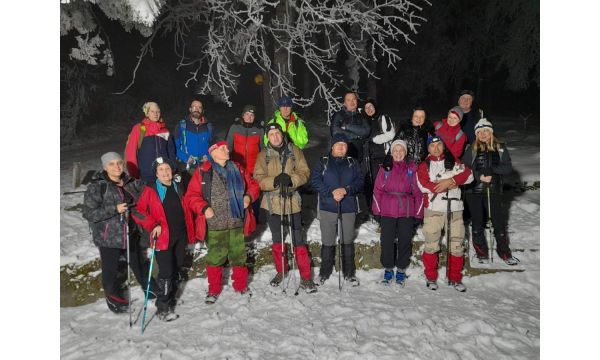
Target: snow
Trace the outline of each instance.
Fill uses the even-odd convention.
[[[463,278],[468,292],[459,293],[444,283],[445,268],[440,269],[440,290],[433,292],[425,288],[422,264],[413,264],[408,270],[409,277],[405,289],[396,285],[384,286],[379,283],[382,273],[380,269],[358,270],[361,286],[353,288],[346,283],[342,291],[338,290],[337,273],[315,294],[292,295],[300,275],[293,275],[286,294],[268,284],[275,271],[271,265],[260,268],[251,281],[252,297],[237,295],[228,284],[215,305],[204,305],[207,283],[204,277],[189,281],[177,310],[180,319],[166,324],[155,318],[150,321],[145,333],[141,335],[139,322],[129,330],[127,315],[115,315],[108,311],[103,299],[88,305],[61,309],[61,359],[83,359],[128,358],[132,359],[161,358],[167,359],[224,358],[272,359],[284,357],[328,359],[339,358],[390,359],[407,358],[430,359],[523,359],[540,358],[540,190],[535,190],[515,195],[509,207],[509,235],[514,253],[521,261],[522,272],[498,272]],[[61,265],[86,263],[99,257],[81,212],[65,210],[82,202],[83,194],[61,196]],[[517,181],[539,181],[539,135],[510,130],[520,126],[519,119],[506,118],[498,122],[498,132],[507,142],[516,172],[511,179]],[[61,151],[61,192],[71,191],[71,163],[81,161],[83,170],[99,168],[99,155],[106,151],[123,148],[125,138],[88,142]],[[357,243],[378,245],[379,237],[371,223],[365,223],[358,230]],[[319,220],[313,219],[306,232],[308,241],[320,243]],[[326,136],[326,131],[315,126],[309,128],[312,137],[308,149],[318,148],[315,143]],[[268,229],[256,239],[257,248],[270,246],[271,235]],[[138,311],[143,301],[143,291],[138,287],[133,290],[134,306]],[[155,312],[152,302],[149,306],[149,318]]]

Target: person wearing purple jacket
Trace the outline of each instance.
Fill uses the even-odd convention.
[[[416,171],[417,167],[414,162],[406,160],[407,150],[406,142],[402,140],[394,140],[391,145],[391,152],[393,159],[393,166],[388,172],[380,165],[375,182],[372,207],[372,211],[375,216],[380,216],[381,234],[381,263],[385,269],[383,283],[389,284],[394,276],[394,266],[397,270],[395,279],[397,284],[404,286],[406,278],[406,269],[410,263],[415,219],[423,219],[423,196],[417,184]],[[399,241],[395,247],[395,238]]]

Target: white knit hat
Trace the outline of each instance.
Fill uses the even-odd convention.
[[[493,133],[493,129],[491,121],[490,123],[486,118],[481,118],[474,127],[476,136],[478,132],[479,131],[483,129],[489,129],[491,133]]]
[[[393,141],[390,148],[392,151],[393,149],[396,145],[400,145],[404,147],[405,151],[407,151],[407,145],[405,141],[400,139],[396,139],[398,140]]]

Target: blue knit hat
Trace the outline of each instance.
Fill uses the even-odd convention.
[[[283,96],[278,100],[277,105],[280,107],[292,107],[293,105],[292,98],[288,96]]]
[[[339,142],[342,142],[347,144],[349,140],[348,140],[347,136],[343,133],[339,133],[334,134],[332,138],[332,142],[331,143],[332,145]]]

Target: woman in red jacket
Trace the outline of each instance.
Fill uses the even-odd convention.
[[[188,244],[194,243],[194,231],[191,213],[183,203],[183,187],[173,180],[173,165],[169,160],[159,157],[154,162],[153,167],[157,178],[155,182],[147,185],[141,195],[136,208],[132,213],[134,220],[144,228],[150,234],[151,244],[156,240],[156,250],[155,254],[159,269],[156,306],[159,319],[166,321],[170,321],[179,317],[174,313],[176,288],[181,277],[181,271],[185,254],[185,249]]]
[[[460,124],[464,115],[463,111],[458,105],[448,111],[447,118],[437,122],[434,125],[435,134],[441,138],[447,150],[451,152],[455,159],[459,159],[462,155],[464,150],[467,138],[466,134],[462,130]]]

